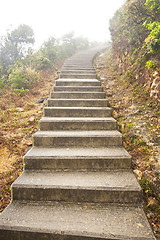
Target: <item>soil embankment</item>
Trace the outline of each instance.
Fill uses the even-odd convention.
[[[116,63],[111,53],[110,48],[101,54],[94,61],[97,73],[106,92],[110,104],[113,109],[113,114],[118,122],[118,129],[122,132],[124,139],[124,145],[131,155],[133,159],[132,164],[133,170],[144,192],[144,207],[148,218],[154,230],[155,234],[160,234],[160,107],[157,102],[149,98],[147,91],[145,94],[142,89],[136,82],[131,84],[121,72]]]

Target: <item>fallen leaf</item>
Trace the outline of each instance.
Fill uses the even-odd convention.
[[[136,224],[141,227],[145,227],[140,223]]]

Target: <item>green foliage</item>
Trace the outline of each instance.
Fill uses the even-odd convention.
[[[53,63],[54,65],[56,58],[57,60],[57,44],[58,46],[56,39],[52,37],[47,40],[49,41],[44,42],[40,49],[40,51],[39,51],[42,57],[42,59],[41,57],[42,61],[47,62],[47,59]]]
[[[150,180],[143,177],[140,181],[139,179],[139,183],[141,187],[144,191],[147,191],[151,193],[152,191],[150,187]]]
[[[4,87],[6,82],[7,82],[7,78],[6,75],[1,75],[0,80],[0,89],[2,89]]]
[[[22,88],[20,89],[14,89],[14,92],[19,94],[21,97],[24,96],[25,93],[30,91],[28,90],[30,89],[26,89]]]
[[[160,50],[160,4],[159,0],[129,0],[115,13],[114,17],[110,21],[110,28],[112,40],[112,43],[114,54],[120,63],[124,63],[120,65],[125,66],[125,72],[128,67],[127,76],[133,79],[135,74],[136,74],[137,70],[141,71],[142,67],[146,67],[150,69],[157,69],[158,66],[155,62],[156,59],[160,60],[159,54]],[[132,76],[130,76],[130,72],[132,72]]]
[[[67,56],[71,56],[72,55],[78,50],[80,50],[85,49],[89,47],[89,44],[88,39],[81,37],[74,37],[74,32],[72,32],[65,34],[62,38],[62,44],[67,55]]]
[[[146,67],[149,69],[156,70],[158,67],[157,63],[154,61],[151,60],[146,62]]]
[[[122,54],[126,56],[126,55],[134,53],[134,52],[144,40],[147,35],[147,32],[145,26],[143,26],[143,23],[146,19],[146,15],[143,13],[145,13],[147,8],[145,4],[145,0],[138,0],[134,1],[130,0],[116,12],[114,16],[110,21],[110,28],[113,45],[113,46],[116,52],[118,50],[117,54]]]
[[[11,86],[15,89],[21,89],[21,91],[28,89],[30,89],[38,82],[39,78],[39,77],[38,73],[34,70],[30,68],[26,68],[24,65],[20,64],[16,64],[13,69],[12,71],[9,75],[9,80],[11,84]]]
[[[34,39],[34,34],[32,28],[27,25],[23,24],[24,25],[19,25],[17,29],[13,30],[12,32],[7,34],[8,38],[8,40],[9,40],[15,45],[21,45],[22,43],[29,44],[33,44],[35,40]]]
[[[145,25],[148,29],[149,30],[151,31],[147,38],[145,39],[145,43],[147,47],[148,53],[154,54],[160,52],[160,22],[155,22],[146,24]]]
[[[51,37],[45,42],[44,42],[39,50],[36,54],[36,60],[35,58],[36,68],[40,70],[43,69],[53,68],[57,61],[64,59],[74,54],[77,50],[84,49],[89,47],[89,43],[88,40],[82,37],[74,37],[74,33],[73,32],[66,34],[60,39],[59,40],[54,38],[55,37]]]
[[[34,42],[34,34],[32,29],[27,25],[19,25],[16,29],[7,32],[6,36],[3,36],[0,41],[0,88],[3,88],[6,84],[11,85],[14,89],[18,89],[20,95],[23,95],[25,89],[30,89],[38,80],[38,75],[36,71],[46,70],[49,69],[53,69],[57,62],[70,56],[80,49],[84,49],[89,47],[89,43],[87,39],[82,37],[75,37],[73,32],[67,34],[60,39],[58,39],[51,37],[46,41],[42,45],[38,51],[34,52],[31,48],[31,46]]]
[[[66,53],[67,53],[67,57],[68,56],[74,55],[72,54],[76,51],[76,47],[74,37],[74,32],[72,32],[65,34],[62,38],[63,45]]]
[[[46,57],[42,56],[37,56],[36,63],[36,69],[40,70],[44,70],[48,69],[52,67],[51,61]]]
[[[7,33],[7,35],[2,38],[0,44],[0,64],[3,68],[3,73],[6,73],[9,65],[13,65],[16,61],[20,61],[21,60],[25,57],[29,47],[29,45],[34,43],[34,34],[32,29],[27,25],[20,25],[18,28],[12,31]]]
[[[156,20],[157,18],[159,21],[160,13],[160,4],[159,0],[146,0],[146,4],[151,10],[153,14],[152,15],[152,19]]]

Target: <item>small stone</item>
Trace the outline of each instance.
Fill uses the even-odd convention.
[[[26,145],[28,146],[32,146],[32,140],[28,140],[27,142],[26,140]]]
[[[22,108],[18,107],[17,108],[16,107],[17,111],[22,112],[24,111]]]
[[[136,175],[139,181],[142,177],[142,172],[140,170],[136,169],[132,171],[136,174]]]
[[[47,97],[43,97],[39,99],[35,102],[38,103],[43,103],[46,98]]]
[[[36,117],[31,116],[33,117],[29,118],[29,122],[34,122],[35,118]]]

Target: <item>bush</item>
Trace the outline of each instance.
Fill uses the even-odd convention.
[[[15,66],[15,67],[9,75],[9,80],[12,86],[12,88],[17,89],[31,89],[39,80],[39,75],[36,71],[31,68],[20,65],[22,66]]]
[[[41,57],[38,56],[36,60],[36,66],[37,70],[46,70],[51,68],[54,66],[50,63],[52,62],[46,57],[41,56]]]
[[[21,97],[25,95],[26,92],[30,92],[29,91],[28,89],[21,88],[23,89],[14,89],[15,94],[16,93],[18,93],[18,95],[22,96]]]
[[[5,85],[6,80],[6,76],[5,75],[1,75],[3,76],[0,76],[0,89],[2,89]]]
[[[156,70],[158,67],[157,63],[154,61],[151,60],[146,62],[146,67],[149,69]]]

